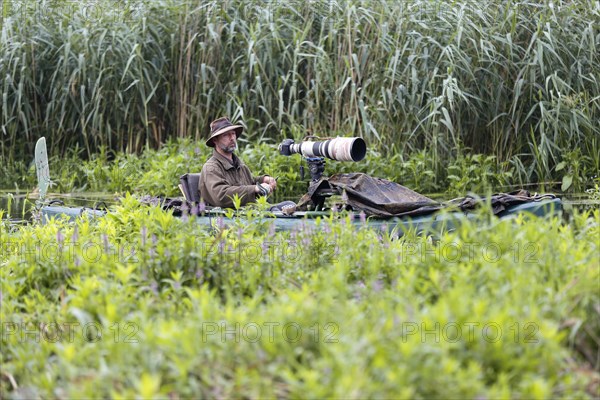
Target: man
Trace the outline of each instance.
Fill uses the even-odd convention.
[[[233,208],[233,197],[237,194],[241,199],[242,206],[255,201],[260,196],[268,196],[277,186],[277,182],[273,177],[265,175],[254,178],[249,169],[234,153],[237,147],[237,140],[243,132],[243,126],[232,124],[226,116],[213,121],[210,125],[211,133],[205,144],[214,148],[213,155],[204,165],[201,172],[199,184],[200,197],[207,205],[228,208]],[[293,205],[295,211],[295,202],[283,202],[271,208],[273,210],[281,210],[287,213],[294,211],[287,207]]]

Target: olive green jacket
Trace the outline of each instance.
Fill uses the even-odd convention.
[[[233,163],[219,153],[215,149],[212,156],[204,165],[201,172],[199,183],[199,192],[201,200],[207,205],[226,208],[233,208],[233,202],[232,198],[236,193],[241,199],[241,205],[256,201],[255,185],[262,181],[265,176],[253,177],[248,167],[233,153]]]

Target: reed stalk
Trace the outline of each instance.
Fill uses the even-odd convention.
[[[244,140],[280,140],[286,133],[297,132],[325,135],[361,135],[373,146],[405,152],[430,151],[441,171],[445,160],[455,157],[464,147],[496,157],[499,162],[518,159],[529,169],[526,179],[549,179],[567,150],[581,147],[583,155],[595,161],[588,168],[598,170],[600,101],[600,2],[593,0],[544,2],[519,1],[497,2],[460,2],[347,0],[315,2],[293,1],[241,1],[133,0],[121,2],[73,2],[65,0],[3,2],[0,44],[0,69],[2,96],[0,103],[0,156],[7,162],[28,158],[36,139],[45,134],[53,152],[64,154],[68,148],[79,145],[88,156],[103,147],[134,152],[157,147],[172,137],[204,138],[211,120],[225,114],[243,120],[248,130]]]

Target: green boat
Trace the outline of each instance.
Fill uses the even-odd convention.
[[[297,229],[304,225],[318,225],[325,219],[348,216],[352,225],[372,227],[398,237],[409,231],[422,232],[438,232],[456,228],[461,222],[476,216],[476,210],[482,207],[489,207],[498,218],[508,218],[523,214],[541,217],[562,213],[562,201],[552,194],[532,195],[525,191],[495,194],[487,198],[465,197],[445,204],[441,204],[395,183],[361,174],[341,174],[325,179],[321,177],[323,167],[311,165],[311,171],[318,171],[300,205],[306,203],[316,208],[310,211],[296,211],[289,215],[279,210],[266,212],[257,220],[253,218],[253,223],[274,224],[276,231],[287,231]],[[180,188],[184,197],[173,199],[155,199],[147,202],[161,207],[179,217],[193,218],[199,224],[209,227],[227,226],[245,221],[244,210],[237,210],[234,215],[220,208],[205,207],[200,204],[197,193],[199,174],[185,174],[180,179]],[[76,206],[67,206],[56,200],[45,202],[45,196],[50,182],[45,139],[41,138],[36,145],[35,159],[39,185],[40,199],[37,205],[41,222],[45,224],[54,219],[65,219],[73,221],[79,218],[102,218],[110,210]],[[324,205],[326,199],[335,193],[341,193],[343,201],[341,212],[337,207],[327,209]],[[322,160],[314,157],[309,161],[322,165]]]
[[[429,214],[412,217],[394,217],[388,218],[362,217],[360,212],[350,212],[350,219],[352,224],[358,226],[367,225],[375,229],[379,229],[398,237],[411,230],[418,233],[429,232],[439,232],[456,228],[465,219],[474,218],[475,213],[458,211],[450,212],[439,211]],[[276,232],[297,229],[303,224],[308,225],[316,225],[318,220],[331,217],[332,211],[308,211],[304,212],[296,212],[292,215],[285,215],[280,212],[270,212],[258,220],[259,223],[274,223]],[[562,204],[560,198],[546,198],[544,199],[518,204],[508,207],[497,216],[501,218],[513,217],[520,214],[536,215],[540,217],[558,214],[562,209]],[[65,218],[72,221],[81,217],[96,218],[104,216],[109,211],[83,207],[73,207],[57,205],[46,205],[41,208],[42,222],[46,223],[50,220],[58,218]],[[243,215],[231,218],[227,217],[224,210],[209,210],[197,215],[192,216],[198,224],[214,227],[221,225],[227,226],[233,224],[235,220],[244,220]],[[339,212],[340,217],[345,214]]]

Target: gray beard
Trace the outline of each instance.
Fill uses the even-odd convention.
[[[219,148],[224,152],[230,154],[234,153],[234,152],[236,149],[236,145],[229,146],[223,145],[219,145]]]

